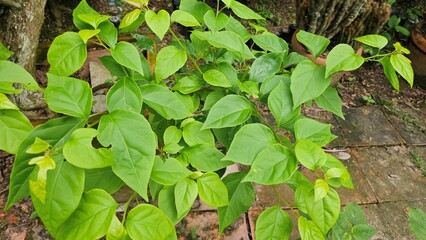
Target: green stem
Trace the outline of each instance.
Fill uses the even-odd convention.
[[[187,49],[176,35],[170,27],[169,30],[169,31],[176,40],[180,46],[181,46],[183,50],[184,49],[187,54],[187,55],[194,65],[197,70],[202,74],[203,74],[203,73],[198,64],[196,60],[192,57]]]
[[[282,198],[274,185],[271,186],[276,194],[279,201],[283,202],[286,206],[290,208],[293,213],[297,216],[299,216],[299,214],[297,210],[292,206],[284,199]],[[279,206],[279,203],[278,204]]]
[[[129,206],[132,200],[137,196],[137,192],[133,192],[132,196],[131,196],[125,204],[125,205],[122,221],[122,225],[124,225],[128,209]]]

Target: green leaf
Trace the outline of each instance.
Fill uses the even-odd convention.
[[[30,73],[29,73],[21,66],[12,62],[8,61],[0,61],[0,93],[11,94],[18,93],[22,90],[18,90],[13,87],[13,83],[21,83],[26,89],[33,90],[41,90],[41,89]]]
[[[418,208],[409,208],[408,211],[408,218],[409,226],[411,233],[415,236],[420,240],[423,239],[426,235],[426,229],[424,228],[424,224],[426,221],[426,213],[420,209]]]
[[[176,22],[186,27],[191,27],[200,26],[200,24],[196,18],[194,16],[187,12],[180,10],[175,10],[171,15],[171,22]]]
[[[390,56],[390,62],[394,69],[409,83],[412,88],[413,85],[414,77],[414,73],[411,65],[411,61],[408,58],[401,54],[394,54]]]
[[[225,3],[227,8],[231,8],[229,7],[233,6],[231,5],[235,3],[235,0],[220,0],[224,3]]]
[[[288,51],[288,45],[284,40],[272,33],[268,32],[265,32],[260,35],[256,35],[252,37],[253,41],[261,48],[266,51],[269,51],[275,53],[285,52]]]
[[[355,40],[369,46],[374,47],[379,49],[379,50],[383,48],[387,45],[388,41],[386,38],[386,37],[380,35],[374,34],[370,34],[372,35],[367,35],[359,37],[354,39]]]
[[[211,85],[214,86],[222,87],[227,88],[232,87],[232,85],[228,78],[227,78],[225,74],[218,70],[214,69],[210,69],[203,73],[203,77],[206,82]]]
[[[325,67],[318,66],[310,60],[305,60],[297,65],[293,72],[291,76],[291,83],[290,88],[293,95],[293,110],[299,106],[303,103],[318,97],[329,87],[331,77],[325,78]]]
[[[297,40],[301,43],[308,48],[309,51],[313,54],[315,59],[321,55],[330,43],[330,40],[324,37],[311,33],[301,30],[299,30],[296,35]]]
[[[199,2],[196,0],[181,0],[180,3],[179,9],[184,11],[190,14],[196,18],[198,22],[203,23],[204,23],[204,17],[205,13],[209,10],[211,10],[211,7],[205,3],[203,2]]]
[[[163,187],[159,193],[158,200],[158,206],[172,222],[174,224],[178,224],[176,223],[180,222],[181,218],[178,218],[177,213],[175,201],[175,197],[174,193],[175,191],[175,187],[174,185],[172,186],[167,186]]]
[[[78,118],[66,117],[64,118],[58,118],[50,120],[44,124],[38,126],[31,131],[25,138],[19,146],[15,159],[11,175],[8,200],[5,210],[9,209],[14,204],[25,197],[29,195],[29,177],[35,166],[28,165],[28,163],[35,155],[26,153],[26,150],[35,142],[35,138],[38,137],[49,143],[52,147],[54,149],[62,146],[74,130],[80,128],[84,125],[84,120]]]
[[[342,106],[341,99],[336,89],[330,86],[318,97],[314,99],[317,105],[321,108],[333,113],[338,116],[342,119],[344,120],[345,119],[342,111]]]
[[[326,145],[337,137],[331,133],[331,129],[332,125],[330,124],[324,124],[312,119],[306,118],[297,120],[294,126],[295,136],[297,142],[302,139],[306,139],[311,141],[317,144],[322,147]]]
[[[120,64],[130,69],[134,70],[143,76],[144,76],[144,74],[140,57],[139,53],[135,46],[130,43],[126,42],[118,42],[114,49],[110,49],[112,57]]]
[[[130,26],[136,21],[137,21],[141,13],[142,13],[140,9],[135,9],[125,14],[120,23],[119,28],[120,29],[122,29]]]
[[[10,57],[15,53],[11,51],[1,43],[0,44],[0,61],[6,60],[10,58]]]
[[[352,202],[345,206],[343,213],[345,213],[344,214],[352,225],[366,224],[367,222],[366,218],[361,207],[355,203],[352,203]]]
[[[330,189],[330,188],[326,181],[325,181],[321,179],[317,179],[315,182],[314,186],[314,190],[315,196],[314,198],[315,202],[320,200],[324,198],[327,194]]]
[[[278,86],[280,82],[283,82],[289,89],[290,81],[290,75],[274,75],[274,76],[267,78],[262,82],[259,92],[259,94],[261,98],[268,95],[273,90]],[[292,100],[291,93],[291,91],[289,95]],[[290,107],[292,108],[293,104],[292,103]],[[280,99],[283,96],[279,96]],[[284,96],[287,97],[287,96],[288,95]]]
[[[239,125],[243,123],[250,118],[253,108],[252,103],[244,97],[236,95],[231,94],[224,97],[217,102],[211,109],[204,124],[202,129],[215,128],[222,128],[235,126]]]
[[[110,17],[105,15],[101,15],[98,13],[85,13],[87,14],[82,13],[84,14],[79,14],[78,17],[79,19],[93,27],[95,29],[97,29],[99,25],[103,22],[108,21]]]
[[[107,232],[118,205],[110,195],[104,191],[99,189],[94,189],[84,194],[78,207],[74,213],[70,217],[59,229],[56,237],[59,239],[97,239],[103,237]]]
[[[319,228],[317,227],[313,221],[309,220],[302,216],[300,216],[298,220],[298,228],[302,239],[310,239],[321,240],[325,240],[325,238],[323,234]]]
[[[327,180],[329,184],[335,187],[339,187],[342,185],[347,188],[352,189],[354,188],[351,177],[348,170],[346,168],[342,163],[342,162],[335,157],[329,154],[327,154],[327,160],[323,166],[322,167],[323,171],[326,172],[326,177],[328,178]],[[337,172],[341,175],[337,178],[334,177],[335,173],[329,171],[334,168],[341,170]],[[337,170],[333,170],[331,171],[335,171]]]
[[[118,31],[117,29],[112,22],[108,21],[101,23],[98,28],[102,31],[98,34],[98,37],[112,49],[116,47],[118,36]]]
[[[51,147],[50,144],[43,140],[37,137],[36,136],[34,143],[24,152],[31,154],[36,154],[43,153]]]
[[[115,174],[121,178],[127,185],[133,189],[146,200],[148,199],[147,190],[150,175],[154,161],[157,143],[156,138],[151,129],[150,125],[143,115],[128,111],[122,110],[117,110],[109,114],[102,116],[98,129],[100,133],[98,137],[99,142],[105,146],[112,145],[111,149],[113,156],[114,164],[112,168]]]
[[[107,94],[106,100],[108,112],[112,112],[118,109],[126,110],[135,112],[140,114],[142,107],[143,103],[143,99],[142,94],[139,87],[132,79],[128,78],[122,78],[115,83],[112,88],[110,88]]]
[[[359,240],[370,239],[374,236],[377,231],[378,230],[374,227],[370,225],[364,224],[359,224],[354,226],[353,226],[351,231],[351,235],[354,239]],[[426,233],[425,231],[424,233]],[[425,236],[424,234],[423,236]]]
[[[156,64],[155,68],[155,72],[157,83],[165,79],[175,73],[186,64],[187,56],[185,51],[181,50],[174,46],[168,46],[161,49],[157,55],[156,62],[162,64]]]
[[[99,148],[95,149],[92,145],[92,141],[99,133],[96,129],[90,128],[82,128],[74,131],[71,135],[70,139],[65,143],[63,151],[64,156],[68,162],[77,167],[86,169],[101,168],[109,166],[113,164],[112,154],[110,149],[104,148]]]
[[[198,190],[201,200],[209,206],[212,207],[221,207],[229,205],[228,194],[227,188],[216,173],[212,172],[207,172],[197,179]]]
[[[178,92],[173,92],[174,95],[176,95],[189,111],[190,112],[196,112],[198,109],[201,102],[199,94],[185,95]]]
[[[291,177],[297,169],[297,161],[294,155],[290,150],[279,144],[273,144],[268,146],[258,153],[255,159],[252,164],[249,172],[243,181],[245,182],[249,181],[265,185],[273,185],[283,183]]]
[[[240,22],[231,16],[229,16],[228,24],[225,27],[226,30],[229,31],[233,32],[240,36],[242,38],[243,42],[247,42],[251,37],[251,35],[250,33],[241,22]]]
[[[194,180],[186,178],[184,178],[175,185],[174,193],[176,209],[178,218],[180,218],[185,215],[190,210],[194,203],[198,195],[198,188],[197,184]]]
[[[19,109],[5,94],[1,93],[0,94],[0,110],[4,110],[8,109],[9,110],[19,110]]]
[[[289,239],[292,229],[292,220],[288,213],[283,210],[278,206],[273,207],[269,208],[262,212],[259,216],[256,222],[256,229],[255,233],[256,239],[260,240],[273,239]]]
[[[20,145],[27,135],[33,128],[30,122],[23,113],[17,110],[4,109],[0,109],[0,149],[13,154],[17,154]]]
[[[141,204],[129,211],[126,223],[126,228],[130,237],[133,239],[142,239],[151,240],[166,239],[168,240],[177,239],[175,229],[173,224],[161,210],[154,206],[150,204]]]
[[[149,28],[158,36],[161,41],[163,38],[170,26],[170,16],[168,12],[164,10],[160,10],[156,15],[155,11],[149,10],[145,12],[145,20]]]
[[[399,82],[399,80],[396,74],[396,72],[390,61],[390,57],[388,56],[382,58],[378,61],[382,64],[384,73],[387,78],[395,90],[399,91],[400,87]]]
[[[293,102],[290,87],[286,84],[284,82],[280,81],[277,87],[273,90],[271,92],[268,98],[268,106],[276,121],[278,127],[286,127],[296,120],[300,115],[301,108],[300,106],[293,110]]]
[[[301,62],[305,60],[308,60],[308,58],[296,52],[291,52],[284,60],[284,64],[283,68],[287,68],[292,66],[297,65]]]
[[[202,111],[206,111],[211,109],[214,104],[222,98],[224,97],[224,94],[220,91],[216,91],[209,93],[206,98],[204,102],[204,107],[203,105]]]
[[[215,141],[214,137],[210,129],[201,130],[202,126],[203,123],[196,121],[188,123],[184,126],[183,131],[183,137],[188,146],[193,146],[201,144],[205,144],[213,146],[215,146]]]
[[[225,228],[234,222],[239,216],[247,211],[251,206],[255,198],[254,192],[254,188],[251,183],[245,182],[246,183],[241,182],[247,172],[236,172],[227,175],[222,179],[227,188],[229,197],[229,204],[230,205],[218,208],[219,222],[219,229],[221,234]]]
[[[197,77],[193,75],[189,76],[186,76],[177,80],[175,84],[172,89],[173,90],[181,92],[183,94],[189,94],[197,91],[201,89],[204,85],[204,83]]]
[[[53,170],[56,166],[55,161],[49,156],[40,156],[34,158],[30,160],[28,164],[31,165],[37,165],[36,171],[36,179],[34,180],[29,179],[31,180],[29,182],[30,186],[30,190],[33,195],[33,196],[37,197],[40,202],[45,203],[46,193],[46,184],[47,174],[48,170]]]
[[[51,110],[71,116],[78,117],[87,120],[90,114],[92,106],[92,91],[88,83],[84,81],[75,78],[67,77],[63,77],[48,73],[48,80],[49,78],[48,86],[45,91],[45,98],[48,105]]]
[[[323,149],[320,146],[313,142],[303,138],[298,141],[297,142],[295,148],[295,153],[297,158],[299,162],[307,168],[313,171],[319,168],[324,165],[327,160],[327,156]]]
[[[307,212],[313,222],[317,225],[321,232],[325,235],[337,221],[340,213],[340,199],[338,193],[333,189],[329,189],[327,195],[323,198],[315,202],[315,195],[314,190],[311,190],[306,197],[306,204]]]
[[[126,239],[128,235],[126,230],[122,223],[120,221],[117,216],[114,215],[110,224],[106,235],[106,239],[109,240],[124,240]]]
[[[141,25],[145,22],[145,15],[144,13],[140,13],[138,16],[138,18],[132,22],[129,26],[120,29],[121,34],[122,33],[129,32],[133,32],[139,29]]]
[[[96,35],[101,31],[100,29],[90,30],[84,29],[86,30],[80,30],[78,33],[81,38],[84,42],[86,45],[88,41],[88,40]]]
[[[232,4],[229,6],[234,13],[234,14],[243,19],[248,19],[263,20],[264,18],[243,4],[239,2],[235,1],[232,1]]]
[[[175,184],[185,178],[189,176],[192,172],[182,165],[180,162],[173,158],[170,158],[163,162],[162,158],[156,157],[154,163],[153,170],[152,168],[151,178],[158,183],[166,186],[170,186]]]
[[[84,29],[92,29],[92,26],[91,26],[87,23],[81,20],[79,17],[82,14],[94,14],[101,15],[98,13],[92,8],[88,5],[86,0],[82,0],[78,5],[73,11],[73,20],[74,24],[77,28],[81,30]]]
[[[277,142],[276,141],[274,135],[271,129],[262,124],[254,123],[252,124],[248,124],[242,127],[236,134],[226,155],[222,160],[223,161],[227,160],[246,165],[251,165],[255,159],[258,153],[268,146]]]
[[[410,36],[410,30],[409,30],[406,28],[402,26],[395,26],[395,30],[400,33],[401,33],[406,36],[408,36],[406,37]]]
[[[209,171],[216,171],[221,169],[233,164],[229,161],[220,161],[225,155],[213,145],[207,144],[199,144],[186,149],[182,153],[180,157],[184,159],[197,169],[197,170],[206,172]]]
[[[163,117],[168,120],[173,119],[178,120],[183,119],[188,117],[192,114],[181,100],[171,91],[166,87],[158,85],[151,84],[147,85],[144,85],[140,87],[142,94],[144,98],[144,102],[152,108]]]
[[[48,61],[50,65],[49,73],[51,73],[60,76],[68,76],[72,74],[82,67],[87,57],[87,50],[85,42],[81,38],[79,34],[74,32],[65,32],[54,39],[48,51],[47,56]]]
[[[212,11],[214,10],[208,10],[204,16],[204,21],[207,26],[212,32],[216,32],[222,29],[227,25],[229,20],[228,16],[223,13],[219,13],[217,16],[216,13]]]
[[[106,167],[108,168],[92,169],[86,169],[85,172],[85,181],[84,192],[86,192],[93,189],[101,189],[109,193],[110,194],[114,193],[120,189],[123,185],[123,181],[112,171],[111,167]]]
[[[246,81],[242,82],[238,81],[237,84],[239,88],[241,91],[246,93],[250,95],[254,98],[259,98],[259,85],[257,82],[251,81]]]
[[[55,160],[56,168],[47,172],[45,202],[41,201],[31,190],[31,198],[36,211],[38,215],[49,232],[55,237],[58,235],[58,228],[61,228],[70,217],[79,205],[84,186],[84,171],[81,169],[73,166],[64,160],[63,156],[59,155],[51,156]],[[30,186],[37,173],[37,168],[31,173]]]
[[[270,53],[262,56],[256,59],[253,63],[250,69],[249,76],[249,80],[257,82],[262,82],[267,78],[275,75],[280,69],[283,59],[284,55],[281,53]]]
[[[354,49],[350,46],[346,44],[339,44],[331,50],[327,56],[326,61],[326,69],[325,76],[328,77],[337,72],[342,71],[351,71],[359,68],[364,62],[364,58],[355,53]]]
[[[167,145],[173,143],[179,143],[182,137],[182,131],[175,126],[169,126],[165,131],[163,135],[163,140],[165,145]]]

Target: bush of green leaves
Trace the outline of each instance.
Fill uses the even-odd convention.
[[[63,115],[34,128],[26,118],[5,94],[17,94],[20,90],[13,84],[18,83],[31,90],[41,90],[30,74],[14,63],[7,61],[11,53],[2,46],[0,57],[0,149],[16,155],[11,178],[6,210],[25,197],[30,196],[37,214],[51,235],[58,239],[96,239],[104,236],[108,239],[176,239],[175,224],[185,217],[198,197],[208,205],[218,209],[220,233],[251,206],[254,199],[253,183],[267,185],[286,184],[294,190],[294,201],[297,208],[298,226],[302,239],[323,239],[339,218],[340,210],[340,199],[335,187],[353,188],[350,174],[340,161],[321,149],[336,137],[330,132],[331,125],[318,122],[301,115],[301,105],[312,102],[342,118],[341,101],[335,88],[329,86],[332,73],[357,69],[367,60],[378,60],[385,66],[385,72],[395,87],[398,81],[396,71],[412,85],[412,72],[409,61],[401,54],[407,50],[399,46],[394,52],[364,59],[347,44],[339,44],[329,52],[325,66],[319,66],[295,53],[290,53],[286,42],[275,35],[255,26],[249,32],[238,19],[257,20],[263,18],[244,5],[234,0],[218,0],[216,10],[197,0],[182,0],[179,9],[170,14],[164,10],[156,12],[148,9],[148,0],[131,0],[136,9],[125,15],[118,29],[109,20],[109,16],[99,14],[83,0],[73,12],[73,20],[79,32],[66,32],[55,38],[48,52],[48,85],[44,92],[45,99],[50,109]],[[102,62],[116,78],[106,97],[107,111],[91,115],[93,93],[88,83],[70,76],[83,66],[86,59],[88,42],[94,42],[110,51],[111,55],[101,58]],[[277,206],[267,209],[259,216],[256,226],[256,239],[286,239],[290,236],[293,224],[289,215],[278,206],[287,200],[277,198]],[[142,35],[134,35],[138,42],[134,44],[117,40],[120,33],[134,31],[144,23],[161,41],[169,32],[173,39],[156,54],[154,69],[141,52],[152,50],[152,41]],[[315,57],[321,55],[329,44],[329,40],[301,30],[297,37]],[[111,195],[125,184],[135,192],[124,205],[124,214],[116,216],[118,204]],[[357,39],[361,42],[380,49],[387,45],[383,37],[371,35]],[[177,37],[172,27],[172,23],[194,28],[188,41]],[[249,170],[232,173],[221,178],[220,174],[226,166],[237,164],[249,166]],[[277,122],[273,125],[266,121],[260,110],[266,105]],[[316,178],[312,182],[297,169],[299,164],[315,173]],[[262,50],[256,51],[246,44],[250,38]],[[138,198],[136,207],[128,206]],[[224,8],[233,15],[223,14]],[[282,128],[289,133],[282,136]]]

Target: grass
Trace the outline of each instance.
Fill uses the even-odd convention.
[[[410,153],[412,157],[412,161],[415,165],[422,173],[425,178],[426,176],[426,172],[425,161],[422,156],[421,156],[414,150],[410,152]]]

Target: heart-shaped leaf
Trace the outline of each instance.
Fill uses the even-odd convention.
[[[152,10],[148,10],[145,14],[145,20],[150,29],[162,40],[163,38],[170,26],[170,16],[168,12],[164,10],[160,10],[157,14],[153,11]]]

